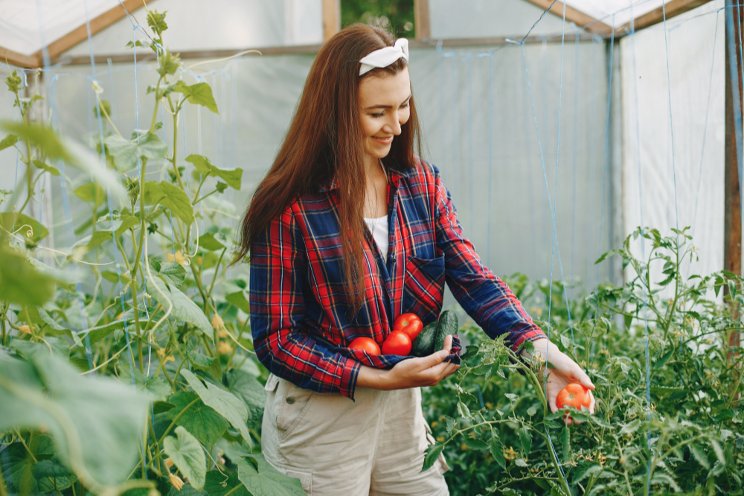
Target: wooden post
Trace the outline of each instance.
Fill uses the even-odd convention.
[[[724,238],[724,269],[738,275],[742,275],[741,253],[742,243],[741,214],[741,197],[739,171],[739,162],[744,144],[738,138],[737,134],[742,131],[741,126],[737,126],[737,117],[741,125],[742,113],[742,61],[740,57],[741,43],[741,27],[744,20],[744,10],[738,6],[738,2],[726,0],[725,6],[726,28],[725,69],[725,117],[726,121],[725,142],[725,151]],[[740,346],[740,330],[731,330],[728,336],[729,352],[730,359],[739,354],[733,351]],[[731,306],[733,319],[738,319],[739,311],[735,304]],[[724,299],[729,291],[724,286]]]
[[[414,24],[416,35],[416,40],[427,40],[431,39],[431,29],[429,5],[428,0],[414,0]]]
[[[329,39],[340,30],[341,22],[340,0],[322,0],[322,14],[323,36],[323,40],[326,41]]]

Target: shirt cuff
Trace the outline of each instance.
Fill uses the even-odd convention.
[[[547,339],[547,337],[540,327],[536,327],[520,334],[511,347],[516,354],[521,356],[521,355],[524,350],[524,344],[529,341],[530,342],[543,338]]]
[[[362,365],[361,363],[348,357],[343,364],[340,375],[339,390],[340,394],[354,400],[354,396],[358,375]]]

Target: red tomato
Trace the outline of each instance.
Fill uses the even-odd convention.
[[[414,341],[423,328],[423,323],[417,315],[413,313],[405,313],[400,315],[394,320],[393,327],[393,331],[401,331],[405,333],[410,337],[411,341]]]
[[[409,355],[412,348],[412,341],[408,334],[402,331],[393,331],[386,339],[383,343],[382,350],[383,354],[405,355]]]
[[[379,346],[372,338],[366,337],[357,337],[349,344],[349,348],[354,350],[366,352],[369,355],[380,355],[381,351]]]
[[[560,409],[567,407],[571,407],[580,410],[584,407],[588,409],[591,404],[591,396],[588,389],[582,385],[577,383],[570,383],[559,392],[556,398],[556,406]]]

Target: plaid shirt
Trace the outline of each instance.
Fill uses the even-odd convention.
[[[332,182],[316,193],[306,194],[291,203],[250,246],[250,318],[255,350],[260,361],[273,373],[302,387],[321,392],[336,392],[352,398],[361,364],[379,368],[390,368],[405,357],[394,355],[372,356],[346,348],[355,337],[366,336],[381,344],[389,333],[395,316],[408,312],[418,314],[426,324],[435,320],[441,311],[445,281],[464,309],[491,338],[504,334],[509,345],[516,350],[526,341],[544,337],[507,285],[482,264],[471,242],[464,237],[449,193],[442,182],[437,168],[422,161],[416,168],[399,171],[391,169],[388,198],[389,246],[387,261],[382,258],[370,233],[366,231],[364,248],[364,303],[356,314],[352,315],[344,285],[341,237],[337,215],[338,197],[336,183]]]

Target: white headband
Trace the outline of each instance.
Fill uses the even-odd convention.
[[[395,41],[394,46],[388,46],[371,52],[360,60],[360,64],[359,77],[373,69],[387,67],[402,57],[407,61],[409,60],[408,40],[404,38],[400,38]]]

